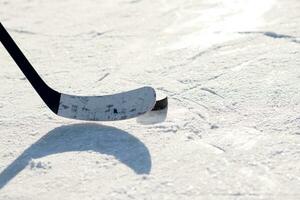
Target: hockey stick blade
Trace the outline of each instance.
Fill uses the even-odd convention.
[[[77,96],[60,93],[49,87],[41,78],[18,47],[1,23],[0,24],[0,40],[3,45],[39,95],[49,108],[57,115],[67,118],[91,121],[106,121],[121,120],[136,117],[154,108],[156,109],[157,105],[161,105],[161,101],[158,101],[158,104],[155,104],[156,98],[155,90],[150,87],[144,87],[134,90],[113,95],[99,96]]]
[[[168,107],[168,98],[166,97],[160,100],[156,101],[155,105],[152,109],[151,111],[155,111],[162,110]]]

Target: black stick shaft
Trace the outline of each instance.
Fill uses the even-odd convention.
[[[43,100],[53,112],[57,113],[59,104],[60,97],[60,93],[50,88],[41,78],[21,51],[1,23],[0,24],[0,40],[3,45],[24,74],[36,91]]]

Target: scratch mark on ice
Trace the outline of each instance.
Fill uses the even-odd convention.
[[[244,32],[237,32],[240,34],[261,34],[265,36],[270,37],[274,39],[290,39],[288,40],[295,43],[299,43],[300,45],[300,41],[299,38],[291,35],[282,34],[270,31],[246,31]]]
[[[9,28],[11,29],[7,29],[13,32],[24,34],[36,35],[36,33],[24,30],[17,29],[13,29]]]
[[[223,152],[224,154],[226,151],[226,150],[218,146],[213,144],[207,143],[209,145]]]
[[[98,82],[102,81],[103,80],[108,76],[110,75],[110,73],[106,73],[104,76],[99,79],[98,78]]]
[[[208,88],[201,88],[201,90],[206,91],[212,94],[220,97],[224,99],[224,97],[218,94],[214,91]]]

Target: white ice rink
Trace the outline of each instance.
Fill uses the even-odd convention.
[[[130,90],[147,85],[153,87],[161,94],[169,96],[169,106],[166,119],[155,121],[156,116],[143,117],[118,122],[92,123],[65,119],[54,115],[44,104],[1,44],[0,47],[0,200],[100,200],[149,199],[153,200],[196,199],[212,200],[221,199],[260,199],[273,200],[300,199],[300,0],[107,0],[47,0],[0,0],[0,21],[8,30],[40,75],[53,88],[61,92],[78,95],[106,95]]]

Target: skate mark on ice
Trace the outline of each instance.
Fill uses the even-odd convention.
[[[103,77],[99,78],[97,82],[99,82],[103,80],[108,76],[110,75],[110,73],[106,73]]]
[[[14,32],[22,34],[36,35],[37,33],[25,30],[19,29],[14,29],[10,28],[7,30]]]
[[[189,58],[188,59],[188,60],[193,61],[202,56],[203,55],[208,53],[219,49],[223,47],[225,46],[223,46],[219,45],[221,46],[216,46],[200,52],[193,56]]]
[[[224,153],[226,152],[226,150],[216,145],[209,143],[205,143],[213,147],[214,148],[218,149],[219,150]]]
[[[102,36],[108,33],[112,32],[112,30],[109,30],[101,32],[97,31],[91,31],[87,33],[83,33],[89,35],[90,35],[92,39],[93,38],[98,37],[98,36]]]
[[[55,37],[70,38],[77,37],[90,36],[92,38],[99,37],[97,36],[102,36],[113,31],[114,30],[110,30],[102,31],[103,32],[93,30],[88,32],[84,32],[76,34],[71,35],[57,34],[50,34],[38,32],[34,32],[21,29],[13,28],[8,28],[9,31],[21,34],[33,35],[37,35],[51,37]]]
[[[276,32],[264,32],[263,34],[266,36],[271,37],[277,39],[283,38],[287,39],[296,38],[294,37],[289,35],[274,33]]]
[[[128,3],[133,4],[141,2],[143,0],[133,0]]]
[[[146,146],[138,139],[125,131],[112,127],[94,124],[75,124],[73,125],[61,126],[52,130],[27,149],[7,167],[0,173],[0,189],[4,187],[8,183],[25,168],[30,165],[32,160],[55,154],[60,154],[66,152],[80,152],[84,151],[87,152],[92,151],[100,154],[111,155],[116,159],[130,168],[137,174],[149,174],[151,170],[151,156]]]
[[[274,39],[286,39],[290,41],[291,42],[292,42],[300,44],[300,38],[290,35],[282,34],[270,31],[247,31],[243,32],[237,32],[240,34],[261,34],[265,36],[270,37]]]
[[[201,90],[206,91],[212,94],[224,99],[224,97],[218,94],[214,91],[208,88],[201,88]]]
[[[193,61],[197,60],[198,58],[206,54],[219,50],[223,48],[234,46],[237,44],[228,43],[230,44],[222,44],[213,46],[202,51],[201,51],[193,56],[187,59],[189,61],[183,64],[184,65],[186,65],[192,62]]]
[[[225,74],[226,73],[222,73],[218,75],[216,75],[206,80],[208,80],[209,81],[217,79]]]

